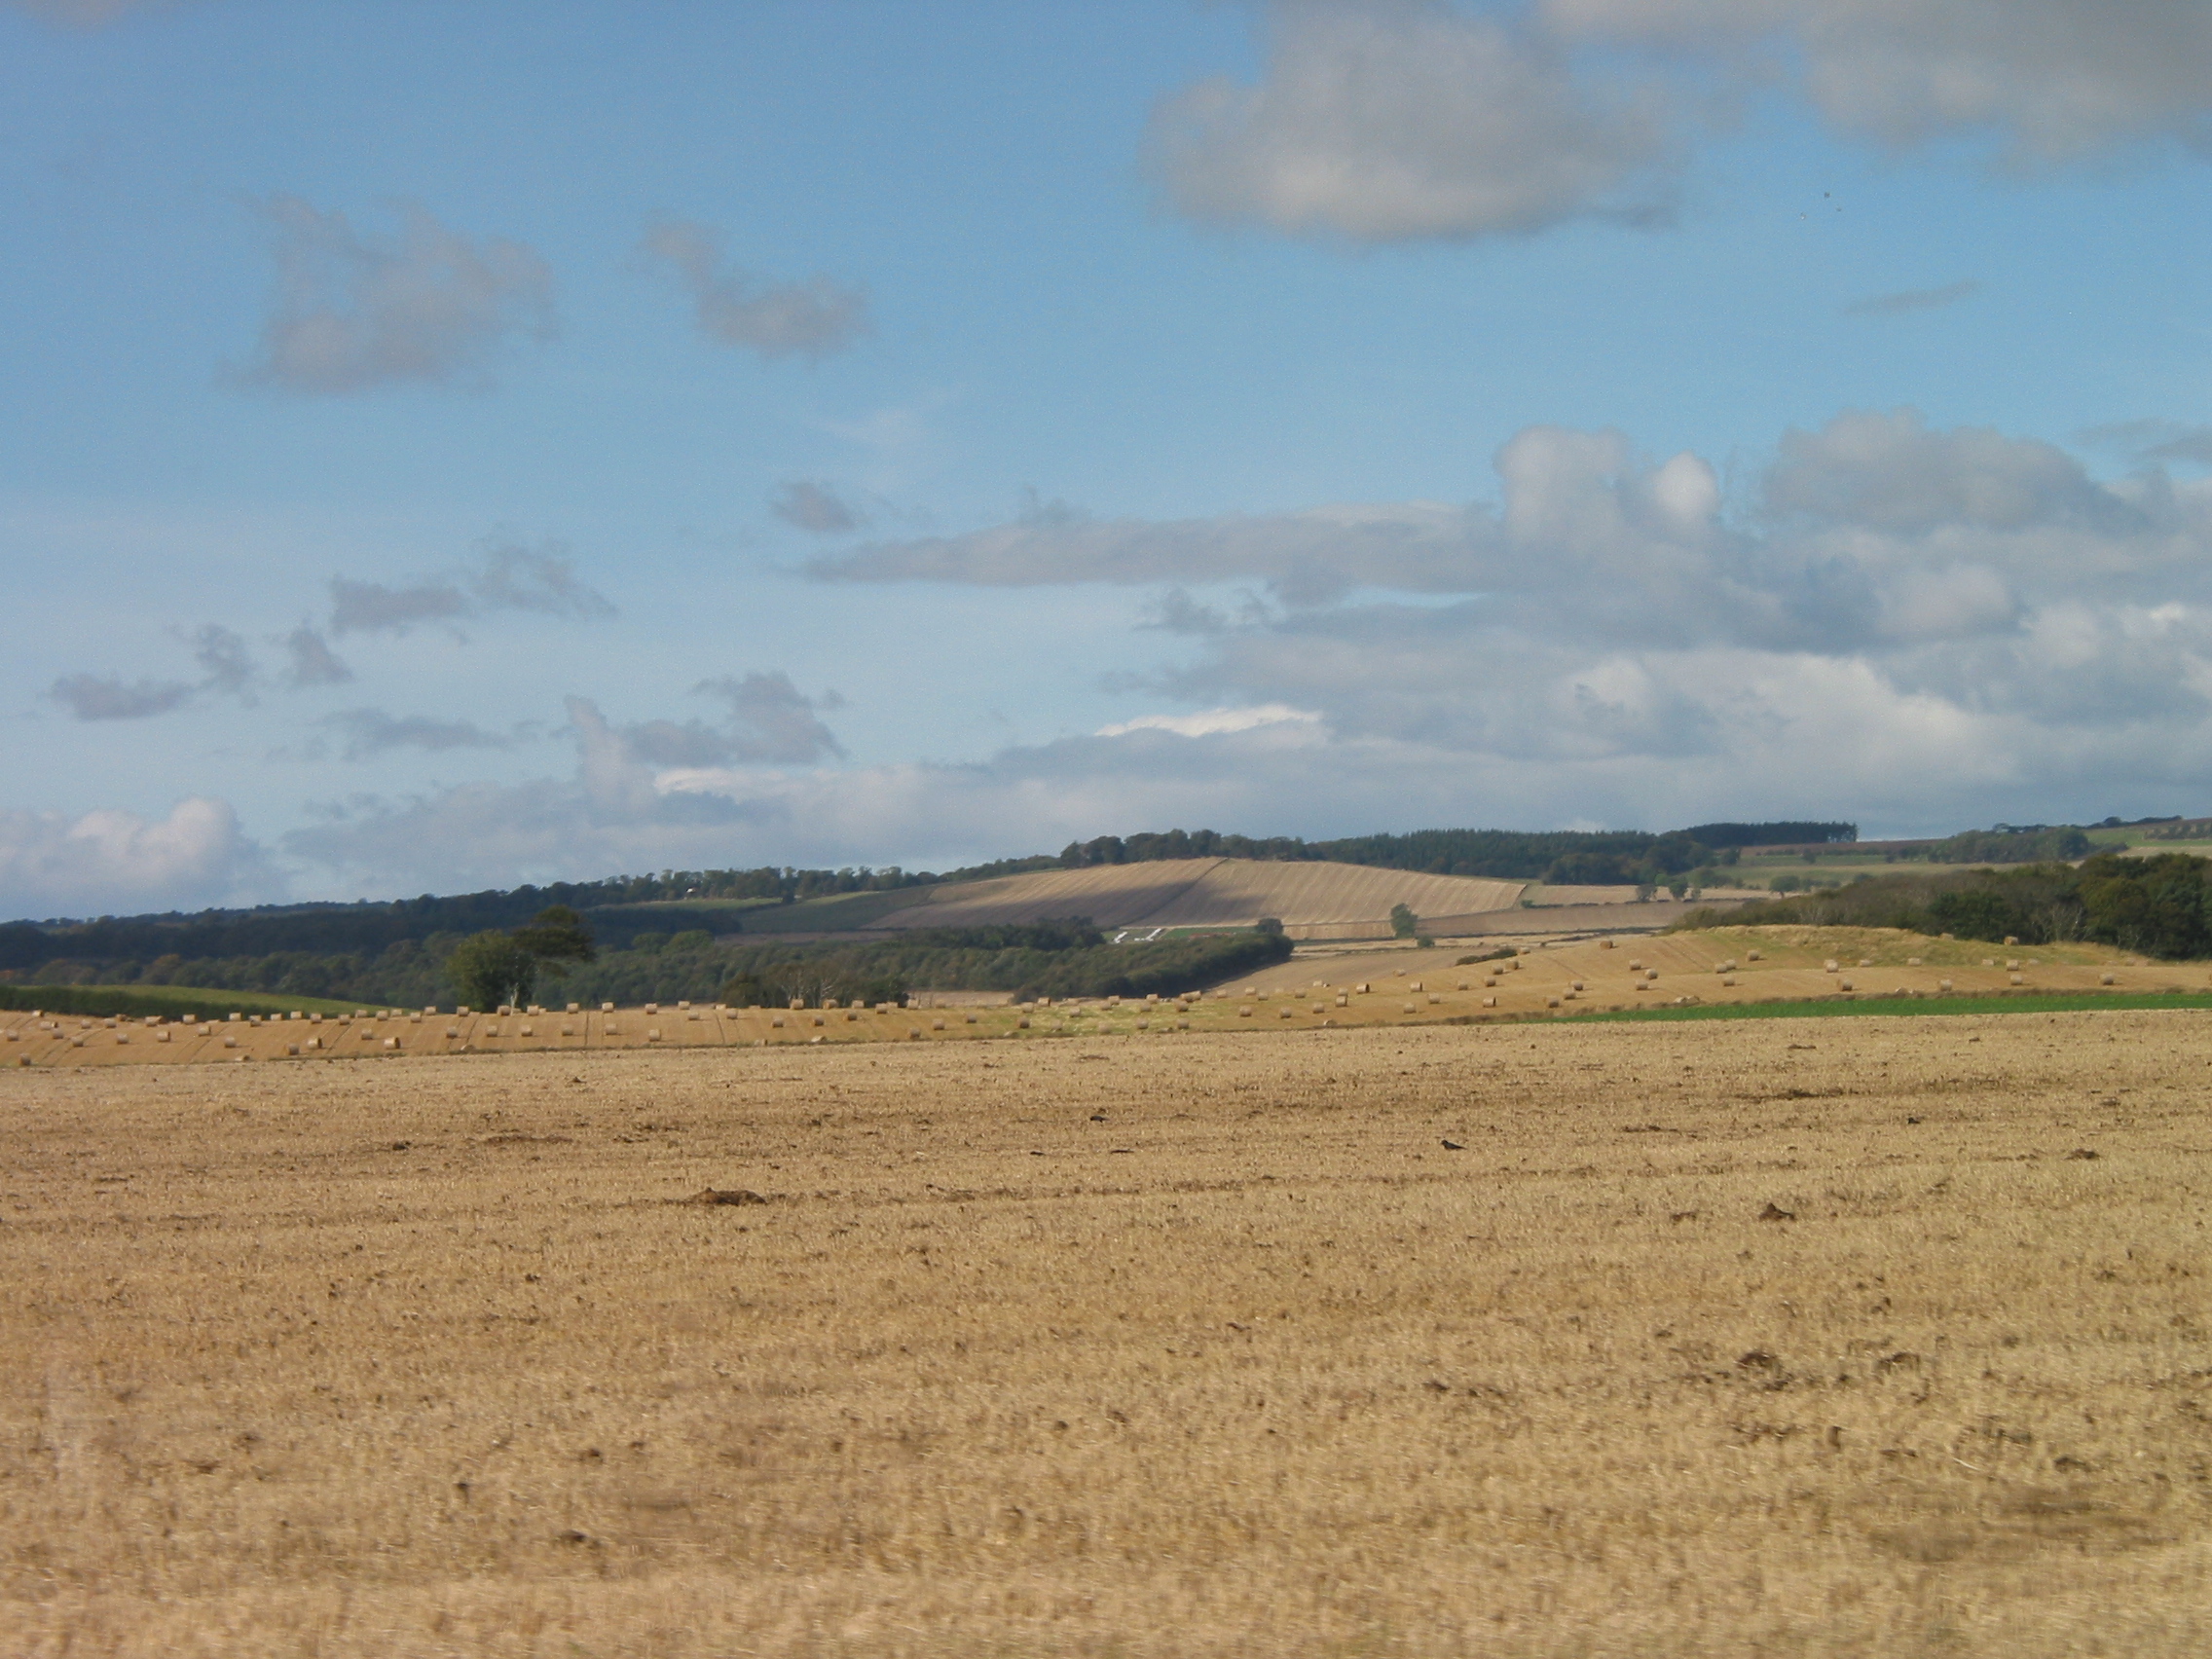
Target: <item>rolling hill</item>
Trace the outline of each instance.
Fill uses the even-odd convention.
[[[1470,917],[1514,909],[1525,884],[1319,862],[1278,862],[1221,858],[1167,861],[1040,872],[919,891],[913,903],[871,921],[870,930],[1003,925],[1084,914],[1105,929],[1249,926],[1263,917],[1277,917],[1292,938],[1315,940],[1388,937],[1391,907],[1403,903],[1427,923],[1456,926]]]

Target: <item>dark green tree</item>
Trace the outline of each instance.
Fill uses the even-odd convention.
[[[1389,916],[1393,936],[1402,939],[1416,938],[1419,930],[1419,919],[1411,907],[1402,902],[1392,906]]]
[[[489,930],[466,937],[447,958],[446,972],[462,1005],[489,1009],[507,1004],[526,1005],[538,974],[538,959],[510,933]]]
[[[526,1006],[541,973],[556,979],[565,976],[569,962],[590,962],[597,956],[594,941],[578,913],[567,905],[554,905],[541,910],[531,922],[506,934],[492,929],[464,939],[447,959],[446,973],[463,1000],[476,1007]]]

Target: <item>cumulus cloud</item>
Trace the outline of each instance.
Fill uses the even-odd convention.
[[[113,914],[144,909],[197,906],[236,900],[251,886],[267,891],[268,879],[259,849],[242,834],[232,807],[219,800],[195,797],[179,802],[165,819],[149,819],[124,810],[102,809],[73,818],[58,812],[0,811],[0,915]]]
[[[1372,745],[1473,774],[1519,769],[1518,799],[1556,799],[1567,817],[1621,818],[1618,801],[1648,796],[1662,761],[1749,810],[1740,779],[1761,779],[1777,811],[1796,789],[1854,813],[1841,783],[1916,815],[1966,787],[2026,787],[2073,769],[2132,800],[2151,778],[2185,779],[2189,754],[2212,757],[2212,484],[2182,484],[2156,470],[2104,483],[2059,447],[1980,427],[1936,428],[1905,411],[1846,413],[1815,430],[1786,432],[1736,500],[1697,455],[1641,456],[1624,434],[1530,427],[1499,449],[1495,503],[1378,505],[1213,521],[1007,526],[966,536],[868,546],[815,563],[823,579],[1025,585],[1101,581],[1157,588],[1152,620],[1187,640],[1184,658],[1143,682],[1187,708],[1311,712],[1333,756],[1348,745]],[[1192,590],[1255,581],[1275,598],[1231,614]],[[1213,716],[1166,715],[1151,722],[1156,732],[1198,731]],[[1811,742],[1843,757],[1832,780],[1806,762]],[[1592,790],[1608,775],[1626,794]],[[1100,735],[1134,737],[1141,721]]]
[[[1781,436],[1731,491],[1698,455],[1646,456],[1622,433],[1530,427],[1494,456],[1495,498],[1470,504],[1398,503],[1218,521],[1025,521],[973,537],[878,544],[823,567],[831,578],[1011,584],[1116,582],[1161,595],[1166,659],[1125,681],[1160,707],[1087,736],[1013,748],[966,764],[843,765],[818,698],[770,674],[701,684],[727,717],[617,723],[583,699],[571,704],[575,775],[357,805],[287,844],[298,857],[392,891],[449,881],[753,862],[950,864],[1173,822],[1317,834],[1426,824],[1672,824],[1716,817],[1840,816],[1906,831],[1983,822],[2194,809],[2212,762],[2212,481],[2176,480],[2157,468],[2102,480],[2057,445],[1981,427],[1938,427],[1902,411],[1854,412]]]
[[[1842,314],[1856,316],[1882,316],[1899,315],[1944,308],[1970,298],[1980,291],[1982,284],[1976,280],[1964,280],[1932,288],[1907,290],[1863,298],[1841,307]]]
[[[792,479],[781,486],[770,499],[771,511],[787,522],[809,533],[826,535],[845,535],[867,527],[870,516],[829,483]]]
[[[1795,90],[1836,133],[1899,152],[1960,137],[1985,139],[1999,166],[2018,173],[2159,142],[2212,155],[2212,13],[2194,0],[1545,0],[1463,10],[1440,0],[1272,0],[1255,7],[1265,58],[1256,84],[1210,77],[1161,99],[1148,129],[1148,163],[1167,203],[1191,218],[1369,243],[1526,234],[1593,215],[1645,225],[1663,222],[1680,171],[1712,117],[1777,82]],[[1964,297],[1936,289],[1939,298],[1894,296],[1903,310]]]
[[[723,265],[719,232],[710,227],[688,221],[666,221],[651,228],[639,246],[641,254],[667,269],[689,295],[700,331],[719,344],[750,349],[767,360],[797,354],[813,362],[844,350],[871,330],[866,293],[819,274],[800,281],[771,282]]]
[[[1528,233],[1578,216],[1601,214],[1647,222],[1661,215],[1671,143],[1662,101],[1653,88],[1609,94],[1581,79],[1541,32],[1489,16],[1460,15],[1431,0],[1284,0],[1271,9],[1266,66],[1257,86],[1208,79],[1164,99],[1155,111],[1150,131],[1151,166],[1174,208],[1192,217],[1374,241]]]
[[[331,578],[330,633],[402,633],[422,623],[460,620],[503,610],[518,610],[586,621],[614,615],[613,604],[582,581],[566,547],[554,541],[536,549],[502,541],[485,543],[477,562],[459,572],[424,577],[402,584],[345,576]]]
[[[396,749],[409,749],[435,753],[459,749],[501,749],[511,746],[513,738],[486,731],[470,721],[439,719],[423,716],[396,717],[381,710],[365,708],[339,712],[321,718],[316,724],[338,730],[343,736],[342,756],[347,761],[370,758]]]
[[[340,211],[323,212],[296,196],[278,195],[258,205],[259,214],[274,229],[277,280],[248,381],[306,394],[346,394],[398,382],[487,384],[498,348],[511,338],[548,340],[555,332],[551,275],[544,261],[526,244],[500,238],[471,239],[447,227],[418,203],[399,203],[400,228],[396,237],[365,237]]]

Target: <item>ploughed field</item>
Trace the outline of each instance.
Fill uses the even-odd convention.
[[[13,1655],[721,1655],[2198,1654],[2212,1650],[2212,1302],[2205,1277],[2212,1014],[2109,1012],[1902,1019],[1371,1026],[1260,1041],[1217,1031],[1027,1042],[544,1052],[370,1065],[32,1067],[0,1072],[0,1650]]]
[[[1128,1035],[1154,1041],[1213,1031],[1509,1020],[1664,1007],[2045,994],[2204,992],[2212,982],[2203,964],[2156,963],[2100,944],[2010,947],[1865,928],[1745,928],[1508,946],[1520,954],[1461,964],[1465,942],[1447,948],[1314,946],[1253,977],[1181,998],[1092,998],[1004,1007],[859,1006],[809,1010],[743,1009],[689,1003],[611,1010],[530,1010],[518,1014],[365,1010],[342,1016],[251,1016],[214,1024],[0,1011],[0,1061],[17,1067],[328,1060],[456,1054],[845,1044]]]

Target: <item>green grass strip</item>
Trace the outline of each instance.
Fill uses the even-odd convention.
[[[196,1017],[224,1018],[230,1014],[310,1013],[342,1014],[376,1005],[290,995],[184,986],[137,985],[126,986],[0,984],[0,1010],[20,1011],[38,1010],[80,1016],[139,1016],[154,1014],[174,1018],[188,1013]]]
[[[1988,1014],[2102,1011],[2212,1009],[2212,993],[2087,993],[1971,996],[1967,995],[1904,997],[1879,996],[1832,1000],[1700,1005],[1594,1013],[1568,1016],[1582,1022],[1643,1022],[1714,1019]]]

